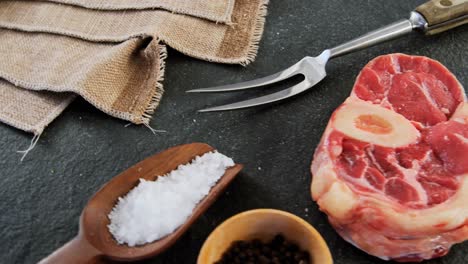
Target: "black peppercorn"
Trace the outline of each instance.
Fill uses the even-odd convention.
[[[231,264],[236,263],[249,264],[253,263],[266,264],[311,264],[309,252],[300,250],[298,245],[286,240],[281,234],[277,234],[270,242],[265,243],[258,239],[255,239],[251,241],[235,241],[215,264]]]

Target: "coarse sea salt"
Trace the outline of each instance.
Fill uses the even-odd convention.
[[[178,168],[163,176],[158,177],[156,181],[148,181],[141,178],[139,184],[123,197],[119,197],[118,201],[108,216],[110,220],[108,228],[118,243],[132,246],[141,245],[155,241],[174,232],[180,226],[191,216],[193,210],[200,201],[208,194],[210,190],[223,175],[227,168],[234,166],[234,160],[218,152],[214,151],[195,158],[188,164],[178,166]]]

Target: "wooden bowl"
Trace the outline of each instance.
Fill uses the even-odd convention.
[[[230,218],[217,227],[209,236],[202,247],[197,262],[199,264],[211,264],[219,260],[224,252],[229,248],[232,243],[237,240],[248,240],[259,239],[264,242],[271,241],[274,236],[281,233],[287,240],[296,244],[303,250],[308,251],[311,257],[312,263],[329,264],[333,263],[330,251],[321,235],[308,223],[304,220],[290,213],[278,210],[270,209],[257,209],[238,214]]]

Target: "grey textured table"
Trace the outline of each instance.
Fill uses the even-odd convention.
[[[128,123],[105,115],[82,100],[78,100],[46,130],[35,149],[20,163],[20,155],[15,152],[27,147],[32,136],[0,124],[0,263],[36,263],[77,234],[79,214],[89,198],[99,187],[121,171],[150,155],[172,146],[196,141],[210,144],[237,161],[246,165],[244,170],[221,197],[170,250],[144,263],[194,263],[201,245],[210,232],[225,219],[239,212],[255,208],[276,208],[292,212],[305,219],[317,228],[326,240],[337,264],[385,263],[360,251],[340,238],[327,222],[325,215],[319,212],[309,193],[311,178],[309,170],[312,155],[331,113],[347,96],[360,69],[371,59],[379,55],[394,52],[423,55],[439,60],[455,73],[463,85],[468,83],[467,65],[468,53],[468,26],[428,38],[416,34],[332,61],[327,68],[329,76],[316,87],[306,93],[281,103],[241,111],[198,114],[195,110],[209,106],[231,102],[260,94],[262,90],[227,94],[196,95],[183,93],[189,89],[237,82],[269,74],[293,64],[306,55],[316,55],[323,49],[342,42],[406,16],[410,10],[424,1],[400,0],[348,1],[342,0],[316,1],[306,0],[284,1],[271,1],[264,35],[256,62],[246,67],[213,64],[186,57],[173,50],[169,50],[165,86],[166,92],[151,124],[154,128],[168,130],[165,134],[152,135],[144,126],[123,127]],[[454,247],[448,256],[426,263],[468,263],[468,242]]]

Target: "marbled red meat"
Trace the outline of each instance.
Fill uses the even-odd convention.
[[[438,62],[425,57],[400,54],[391,54],[376,58],[364,67],[357,79],[351,95],[333,114],[315,153],[311,168],[313,176],[311,189],[313,198],[328,216],[331,223],[343,238],[365,251],[380,258],[401,261],[419,261],[445,255],[453,244],[468,239],[468,160],[468,106],[464,89],[451,72]]]

